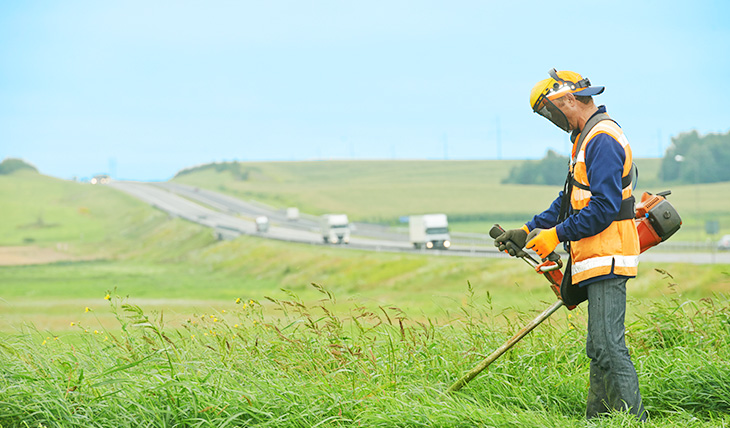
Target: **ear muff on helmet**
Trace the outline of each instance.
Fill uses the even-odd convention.
[[[567,86],[571,92],[574,92],[590,87],[590,80],[587,78],[581,78],[581,76],[576,73],[571,72],[567,71],[562,73],[566,74],[570,74],[575,76],[565,77],[575,79],[575,81],[565,80],[559,76],[558,71],[554,68],[548,71],[550,77],[557,82],[553,86],[556,91],[562,87],[560,86]],[[555,85],[559,82],[559,85]]]

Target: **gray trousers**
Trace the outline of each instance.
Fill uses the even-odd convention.
[[[590,419],[607,413],[613,410],[626,411],[636,415],[639,420],[644,421],[648,418],[643,406],[639,389],[637,374],[629,355],[625,342],[626,285],[628,277],[603,280],[588,284],[588,330],[586,352],[590,360],[590,386],[587,400],[586,417]]]

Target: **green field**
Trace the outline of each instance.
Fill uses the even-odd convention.
[[[583,421],[588,361],[584,354],[585,310],[561,310],[454,397],[443,394],[450,384],[555,299],[544,280],[517,260],[390,254],[276,242],[250,237],[217,242],[208,230],[157,211],[109,187],[75,183],[26,172],[0,177],[0,195],[8,206],[0,216],[0,245],[57,249],[60,242],[68,245],[68,259],[54,263],[24,266],[0,266],[0,427],[243,426],[467,426],[639,426],[620,413],[596,425]],[[642,263],[638,279],[630,282],[627,337],[653,427],[713,427],[730,425],[730,362],[729,320],[730,266]]]
[[[500,183],[521,160],[490,161],[379,161],[269,162],[241,163],[235,174],[229,164],[219,164],[177,176],[175,181],[226,193],[240,198],[257,200],[279,208],[298,206],[301,211],[316,214],[344,212],[353,220],[396,224],[401,216],[431,212],[448,213],[452,230],[457,231],[486,233],[494,222],[516,227],[548,207],[562,186],[506,185]],[[636,159],[639,172],[637,199],[645,190],[654,193],[669,189],[673,192],[670,199],[682,216],[684,226],[672,240],[703,242],[717,239],[722,234],[730,233],[730,189],[730,183],[694,185],[664,185],[656,178],[661,159]],[[707,236],[704,223],[709,220],[718,220],[721,230],[717,235]]]

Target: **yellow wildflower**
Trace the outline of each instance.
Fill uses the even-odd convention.
[[[252,305],[254,304],[254,301],[253,300],[249,300],[249,304]]]
[[[241,301],[240,297],[239,299],[238,297],[235,302],[237,304],[239,304]]]
[[[85,312],[89,312],[92,310],[88,307],[85,307]]]
[[[110,294],[105,294],[107,295],[103,298],[106,300],[110,300],[111,298]]]
[[[70,326],[74,327],[73,326],[76,324],[74,322],[70,322]]]

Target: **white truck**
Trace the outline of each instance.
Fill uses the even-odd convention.
[[[423,215],[411,215],[409,218],[409,236],[411,242],[416,249],[424,247],[427,249],[437,249],[435,248],[448,249],[451,245],[447,218],[446,214],[427,214]]]
[[[350,237],[350,227],[347,215],[343,214],[326,214],[321,217],[321,226],[322,236],[324,243],[349,243]]]
[[[264,233],[268,231],[269,227],[269,221],[268,217],[264,216],[257,216],[255,219],[256,231],[259,233]]]
[[[299,209],[296,207],[288,207],[286,211],[286,216],[288,221],[297,221],[299,218]]]

